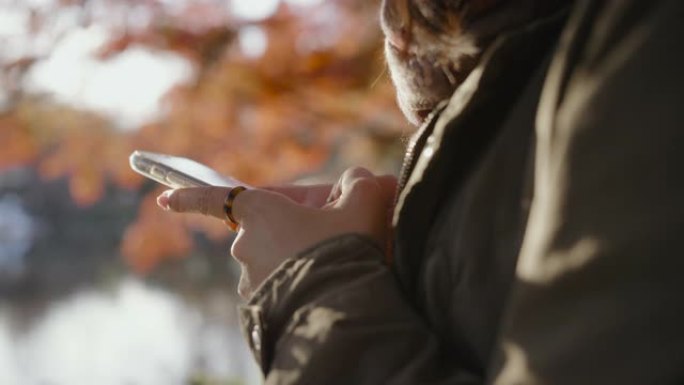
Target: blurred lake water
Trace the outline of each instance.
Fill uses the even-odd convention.
[[[82,290],[52,304],[34,318],[6,304],[0,306],[0,384],[107,385],[138,384],[142,385],[203,384],[256,384],[260,382],[260,376],[235,323],[231,323],[234,305],[229,295],[219,292],[205,293],[202,304],[190,304],[170,292],[149,286],[137,279],[130,277],[122,281],[112,290]],[[200,309],[205,306],[212,308],[213,317]]]
[[[261,378],[239,329],[236,308],[238,300],[235,291],[235,266],[227,256],[228,241],[211,242],[198,236],[198,245],[191,255],[168,261],[147,276],[133,274],[119,254],[119,245],[124,230],[139,205],[141,192],[112,188],[105,199],[90,207],[80,207],[69,200],[66,180],[41,181],[33,169],[19,168],[0,173],[0,385],[154,385],[158,384],[227,385],[259,384]]]

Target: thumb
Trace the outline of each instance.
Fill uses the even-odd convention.
[[[368,170],[361,168],[350,168],[344,172],[338,183],[338,187],[340,195],[338,204],[342,207],[363,206],[378,206],[384,204],[385,197],[384,186],[380,183],[380,179],[376,177]]]

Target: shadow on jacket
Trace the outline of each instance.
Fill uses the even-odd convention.
[[[245,334],[268,384],[672,384],[684,381],[684,244],[684,150],[684,1],[578,1],[570,14],[556,15],[500,37],[452,98],[439,107],[415,135],[409,148],[394,218],[395,246],[390,262],[373,242],[353,234],[331,239],[285,262],[264,284],[241,311]]]

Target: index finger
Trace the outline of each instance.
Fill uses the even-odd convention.
[[[167,210],[182,213],[197,213],[214,217],[223,220],[225,219],[225,213],[223,207],[227,195],[231,190],[231,188],[221,187],[194,187],[192,188],[184,188],[164,191],[157,199],[158,205]]]

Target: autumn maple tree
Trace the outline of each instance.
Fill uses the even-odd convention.
[[[95,54],[99,60],[111,60],[133,46],[181,55],[192,64],[194,75],[189,81],[176,85],[162,98],[162,116],[133,130],[118,130],[110,120],[98,114],[62,104],[43,95],[34,95],[22,89],[21,77],[43,58],[29,56],[2,62],[3,85],[11,97],[0,117],[0,170],[15,166],[34,166],[44,179],[68,178],[71,196],[79,205],[88,206],[101,199],[107,183],[130,189],[139,189],[144,181],[129,169],[128,156],[136,148],[191,157],[224,173],[253,184],[285,182],[317,172],[330,162],[342,138],[350,132],[381,138],[399,138],[406,126],[395,105],[394,92],[385,71],[381,35],[377,21],[378,1],[356,0],[328,0],[304,10],[283,3],[273,15],[263,20],[245,21],[230,14],[222,2],[188,2],[183,10],[170,13],[157,1],[104,1],[134,12],[145,6],[154,16],[144,25],[133,28],[126,23],[106,22],[111,37]],[[122,254],[140,272],[148,271],[164,258],[186,254],[193,247],[191,231],[199,229],[216,239],[227,237],[227,231],[221,223],[194,216],[172,215],[157,209],[153,197],[163,190],[161,186],[143,197],[136,222],[130,224],[123,238]],[[239,49],[238,38],[241,28],[259,28],[266,37],[266,49],[257,56],[247,55]],[[101,23],[103,16],[89,14],[87,1],[60,1],[58,7],[79,7],[83,13],[82,23]],[[38,29],[53,10],[32,9],[31,28]]]

